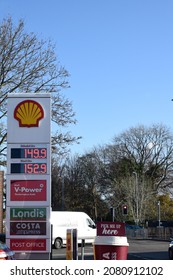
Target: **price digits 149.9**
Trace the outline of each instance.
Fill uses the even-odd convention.
[[[12,148],[11,151],[11,158],[23,158],[40,159],[46,159],[47,157],[47,149],[45,148]]]

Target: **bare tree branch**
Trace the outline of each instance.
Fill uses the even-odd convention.
[[[2,24],[0,26],[0,113],[1,111],[0,119],[6,124],[7,96],[8,93],[33,92],[52,92],[52,121],[57,125],[58,131],[55,131],[54,140],[54,144],[59,146],[57,150],[60,150],[62,143],[58,141],[63,137],[58,137],[59,127],[77,123],[74,117],[75,117],[72,107],[72,103],[60,93],[62,89],[69,87],[68,81],[69,73],[58,61],[55,51],[55,45],[49,40],[38,40],[37,36],[33,33],[26,33],[24,29],[24,21],[20,20],[17,26],[14,25],[11,17],[3,20]],[[64,140],[68,144],[79,140],[73,137],[69,133],[64,136]],[[1,134],[1,143],[3,143],[5,139],[5,134]],[[63,146],[65,146],[65,142],[63,142]]]

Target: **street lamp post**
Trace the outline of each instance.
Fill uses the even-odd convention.
[[[62,201],[61,210],[64,211],[64,175],[63,173],[62,180]]]
[[[136,208],[136,222],[135,220],[136,224],[137,225],[138,225],[139,219],[139,207],[138,192],[138,176],[136,172],[133,172],[133,173],[135,176],[135,194]]]
[[[65,174],[66,164],[63,164],[61,171],[61,177],[60,175],[61,183],[61,200],[62,198],[61,205],[61,210],[64,211],[65,205],[65,198],[64,193],[65,183],[64,185]]]
[[[158,204],[158,227],[160,227],[161,223],[160,210],[160,202],[159,200],[157,206]]]

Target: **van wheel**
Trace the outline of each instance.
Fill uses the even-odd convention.
[[[54,245],[56,249],[58,249],[62,248],[63,243],[61,238],[56,238],[54,242]]]

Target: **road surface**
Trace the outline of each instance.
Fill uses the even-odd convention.
[[[128,240],[129,244],[128,255],[128,260],[168,260],[168,248],[169,242],[167,241],[144,240],[143,240]],[[54,249],[52,251],[52,259],[57,260],[65,260],[66,258],[66,250],[67,249],[63,248],[58,250]],[[93,246],[91,245],[86,245],[84,249],[84,260],[90,260],[94,259],[93,252]],[[81,249],[79,246],[78,253],[78,259],[81,259]]]

